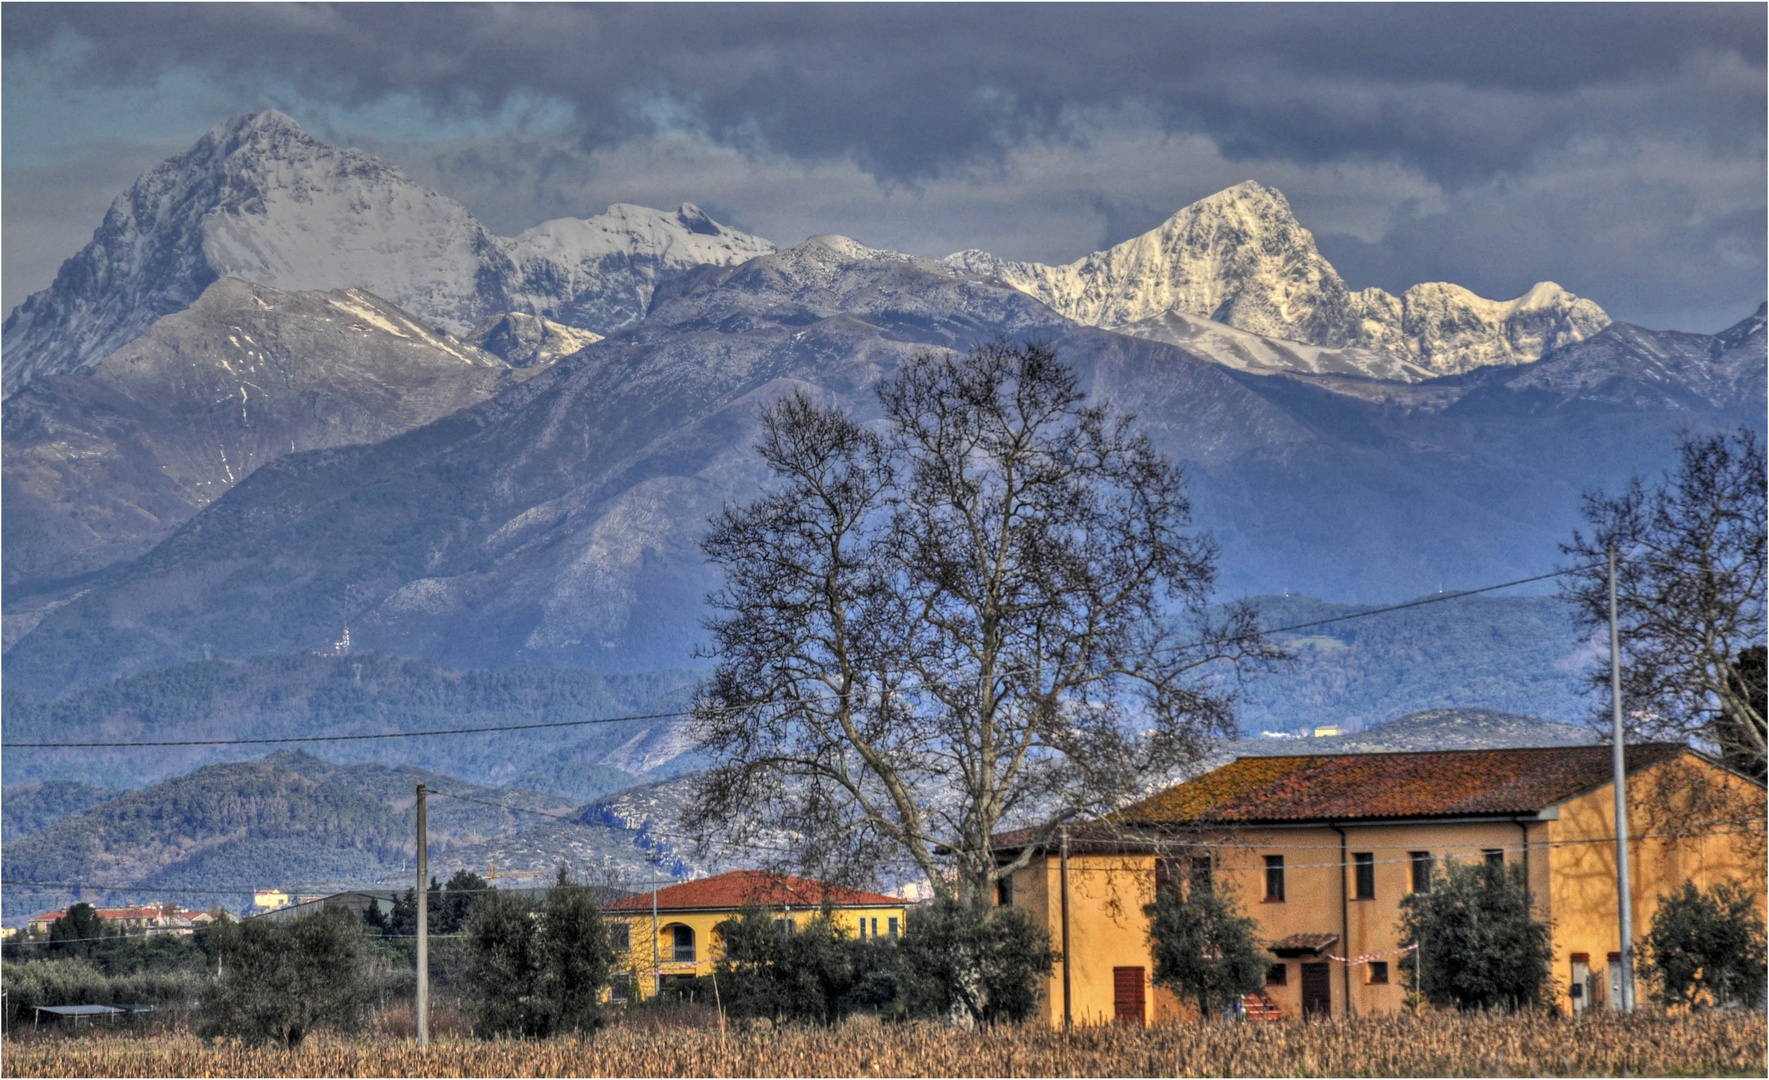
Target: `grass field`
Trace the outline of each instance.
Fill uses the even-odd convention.
[[[295,1052],[205,1044],[186,1033],[43,1035],[6,1040],[0,1070],[4,1076],[791,1076],[1303,1076],[1764,1075],[1766,1028],[1763,1013],[1567,1020],[1549,1016],[1401,1016],[1337,1022],[1172,1026],[1141,1030],[1089,1029],[1067,1034],[1028,1027],[968,1033],[930,1026],[898,1027],[856,1022],[835,1030],[800,1030],[721,1034],[705,1026],[616,1024],[586,1041],[498,1042],[446,1037],[422,1052],[407,1040],[367,1037],[315,1038]]]

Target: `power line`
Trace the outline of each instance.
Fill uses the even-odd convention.
[[[514,806],[492,801],[442,791],[426,786],[427,794],[495,808],[515,813],[520,813],[549,818],[573,824],[630,831],[647,831],[642,827],[636,827],[621,825],[610,825],[600,822],[592,823],[583,821],[577,814],[560,814]]]
[[[660,712],[593,719],[384,733],[223,739],[50,742],[4,742],[7,749],[125,748],[286,744],[396,739],[552,729],[685,717],[695,714],[693,708]],[[1312,621],[1261,630],[1262,635],[1286,633],[1434,604],[1591,570],[1593,564],[1533,576]],[[1193,642],[1165,647],[1174,652],[1203,647],[1210,642]],[[748,706],[730,706],[701,709],[701,713],[738,711]]]
[[[1261,630],[1262,635],[1284,633],[1438,603],[1516,586],[1578,573],[1597,568],[1600,564],[1589,564],[1482,587],[1439,594],[1415,600],[1335,617]],[[1197,645],[1175,646],[1175,648],[1191,648]]]
[[[126,741],[40,742],[7,742],[3,744],[6,749],[25,748],[116,748],[278,744],[393,739],[563,728],[689,716],[692,710],[673,711],[593,719],[512,725],[501,725],[384,733],[230,739]]]
[[[0,885],[123,892],[253,894],[260,889],[223,886],[204,888],[171,888],[152,885],[122,885],[91,882],[51,882],[4,879]],[[1616,840],[1613,835],[1553,840],[1530,840],[1526,843],[1498,842],[1483,845],[1477,842],[1457,843],[1445,849],[1441,857],[1450,857],[1459,852],[1475,853],[1490,850],[1539,850],[1595,844],[1610,844]],[[1629,842],[1713,835],[1742,835],[1755,831],[1755,824],[1769,819],[1762,816],[1753,816],[1707,828],[1686,830],[1673,829],[1629,834]],[[1273,843],[1267,844],[1240,843],[1194,846],[1241,848],[1249,851],[1270,852],[1322,849],[1322,845]],[[337,888],[335,892],[398,893],[402,890],[373,886],[346,886]],[[1334,860],[1328,862],[1287,864],[1286,869],[1317,869],[1350,865]],[[1218,867],[1226,872],[1259,872],[1263,867],[1250,863],[1243,867]],[[1413,860],[1409,857],[1374,859],[1379,865],[1410,864]],[[1130,867],[1091,867],[1090,872],[1111,873],[1134,872]],[[489,885],[485,887],[441,890],[456,893],[503,891]],[[1370,844],[1365,847],[1403,849],[1411,845]],[[1515,824],[1512,818],[1491,822],[1497,825]],[[1137,858],[1137,853],[1126,853],[1118,857]],[[1087,858],[1099,857],[1088,853]]]

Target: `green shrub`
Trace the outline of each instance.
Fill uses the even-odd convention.
[[[359,921],[345,910],[327,909],[283,923],[261,918],[212,926],[207,941],[219,969],[200,1000],[198,1032],[202,1037],[233,1036],[251,1043],[274,1041],[291,1050],[319,1025],[345,1031],[357,1029],[376,989],[368,973],[369,954]]]
[[[86,958],[64,959],[42,959],[0,964],[0,986],[5,990],[5,1021],[9,1029],[19,1021],[30,1023],[32,1006],[88,1004],[145,1004],[182,1009],[198,997],[207,979],[201,971],[184,968],[168,970],[145,970],[110,976]]]
[[[907,911],[904,935],[898,946],[900,986],[905,1013],[910,1017],[941,1018],[962,1025],[1026,1020],[1037,1004],[1040,984],[1053,968],[1054,959],[1047,933],[1016,908],[993,908],[949,898]]]
[[[714,928],[723,949],[717,968],[717,997],[728,1015],[740,1020],[763,1018],[773,1021],[835,1025],[848,1017],[856,1006],[855,992],[881,954],[849,936],[828,911],[821,912],[800,925],[792,926],[760,906],[749,906]]]
[[[615,959],[604,921],[590,889],[564,881],[563,877],[539,904],[525,895],[494,891],[483,893],[467,919],[465,944],[469,1006],[479,1035],[501,1034],[540,1037],[566,1032],[592,1032],[604,1023],[601,993],[607,987]]]
[[[1238,999],[1262,989],[1268,962],[1255,934],[1257,923],[1241,911],[1235,891],[1224,883],[1206,885],[1196,882],[1182,888],[1178,884],[1160,890],[1155,901],[1144,909],[1152,917],[1149,935],[1155,966],[1153,981],[1196,1000],[1202,1017],[1230,1010]]]
[[[1655,986],[1654,997],[1662,1004],[1695,1007],[1740,1003],[1754,1006],[1762,1001],[1765,990],[1765,930],[1751,891],[1738,881],[1725,881],[1703,891],[1686,881],[1680,891],[1662,897],[1643,945],[1646,972]]]
[[[1417,951],[1402,958],[1399,966],[1412,992],[1434,1005],[1487,1009],[1510,1009],[1541,1004],[1551,961],[1549,925],[1534,918],[1522,866],[1446,861],[1433,867],[1429,891],[1411,893],[1401,900],[1400,940],[1420,944],[1424,956],[1424,972],[1421,980]]]

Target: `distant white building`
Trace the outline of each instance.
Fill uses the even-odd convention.
[[[271,889],[260,889],[255,892],[252,908],[254,912],[264,912],[290,906],[295,901],[288,893],[281,890]]]

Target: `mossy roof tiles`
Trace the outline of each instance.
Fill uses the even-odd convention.
[[[1209,822],[1280,822],[1534,814],[1567,799],[1608,783],[1612,774],[1611,748],[1600,745],[1534,749],[1461,750],[1375,754],[1244,757],[1191,781],[1173,787],[1124,809],[1113,818],[1123,825],[1187,824]],[[1638,744],[1627,747],[1627,767],[1630,772],[1674,757],[1685,749],[1675,744]]]

